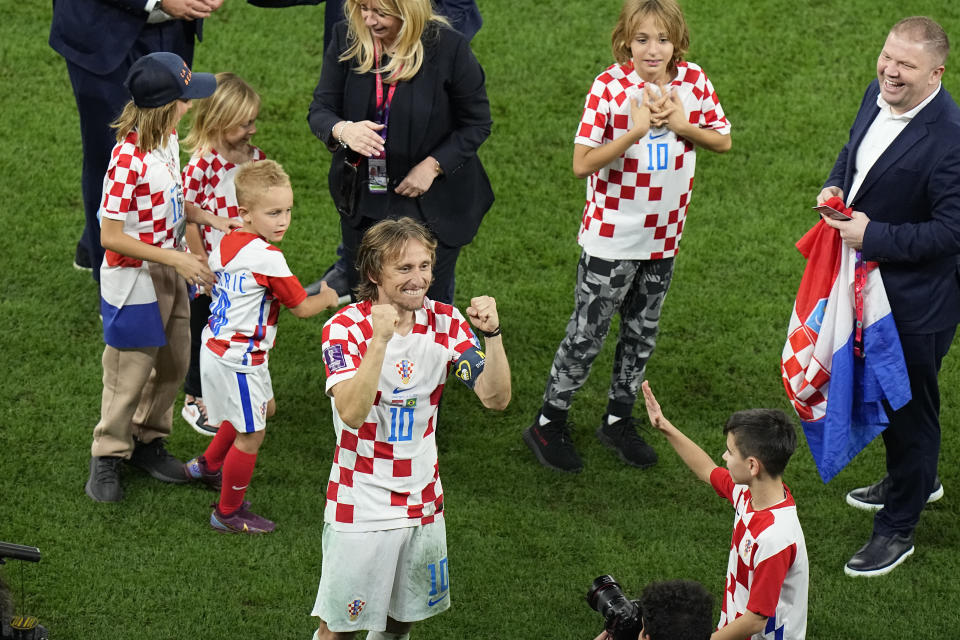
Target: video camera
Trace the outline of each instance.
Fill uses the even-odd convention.
[[[615,579],[610,574],[596,577],[586,595],[587,604],[604,617],[606,630],[613,640],[638,640],[643,627],[643,615],[639,601],[627,599]]]
[[[12,609],[12,599],[5,584],[0,579],[0,640],[48,640],[48,634],[47,629],[40,625],[36,617],[19,615],[8,618],[8,608]],[[5,564],[5,559],[12,559],[38,563],[42,558],[39,549],[35,547],[4,542],[0,542],[0,565]]]

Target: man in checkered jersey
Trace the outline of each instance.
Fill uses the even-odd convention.
[[[407,638],[412,624],[450,608],[442,487],[439,479],[435,434],[440,399],[450,370],[477,394],[485,408],[505,410],[511,395],[510,370],[503,346],[495,300],[488,296],[473,297],[466,311],[470,322],[484,338],[484,352],[464,317],[455,307],[425,298],[431,279],[436,242],[423,226],[409,218],[381,221],[366,232],[358,252],[358,269],[363,281],[357,291],[359,302],[345,307],[326,323],[323,332],[323,353],[327,373],[326,392],[331,397],[337,442],[326,495],[322,572],[313,615],[322,618],[315,638],[352,639],[357,630],[368,630],[370,640]]]
[[[783,471],[796,446],[795,427],[782,411],[765,409],[739,411],[730,416],[724,428],[726,447],[723,457],[728,468],[718,467],[705,452],[665,418],[648,382],[644,381],[642,387],[650,423],[664,435],[690,469],[702,480],[710,484],[719,496],[730,501],[736,511],[720,620],[711,640],[803,640],[806,630],[809,568],[804,538],[793,496],[782,480]]]
[[[689,46],[689,33],[681,11],[673,0],[626,0],[613,34],[614,63],[596,78],[587,98],[574,146],[573,167],[576,176],[587,179],[587,196],[578,237],[582,249],[575,291],[575,307],[552,365],[541,408],[532,424],[522,436],[541,464],[563,472],[580,472],[583,464],[571,440],[567,417],[574,394],[585,382],[592,363],[600,351],[614,313],[620,312],[621,324],[606,412],[595,434],[627,464],[646,469],[658,460],[655,452],[636,432],[631,414],[648,360],[654,348],[663,301],[668,289],[690,199],[698,146],[720,153],[731,148],[730,127],[716,94],[702,67],[682,59]]]

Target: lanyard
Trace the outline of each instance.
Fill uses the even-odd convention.
[[[377,63],[376,84],[376,110],[378,123],[388,125],[390,106],[398,83],[391,84],[387,91],[386,99],[384,101],[384,95],[382,74],[379,70],[381,61],[379,45],[375,40],[374,45],[374,51]]]
[[[856,251],[856,260],[854,284],[854,290],[855,310],[856,316],[854,341],[853,346],[855,355],[860,358],[864,358],[863,328],[864,312],[864,305],[863,292],[866,285],[868,271],[872,269],[875,263],[871,264],[863,260],[860,251]]]

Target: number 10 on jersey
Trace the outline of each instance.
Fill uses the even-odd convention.
[[[387,442],[398,442],[411,441],[413,435],[414,413],[414,407],[402,407],[390,406],[391,417],[390,434]]]
[[[647,143],[648,155],[648,171],[661,170],[666,170],[668,167],[669,153],[669,143]]]

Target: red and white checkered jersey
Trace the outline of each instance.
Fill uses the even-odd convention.
[[[381,530],[427,524],[443,514],[443,494],[439,476],[435,434],[438,406],[449,371],[462,354],[472,347],[479,348],[476,337],[459,311],[450,305],[425,299],[423,307],[415,312],[415,324],[410,333],[404,336],[395,334],[388,342],[374,402],[363,424],[355,430],[341,420],[332,397],[333,419],[337,441],[326,494],[325,521],[338,530],[349,531]],[[323,353],[327,374],[326,391],[356,375],[373,333],[370,318],[372,304],[368,301],[350,305],[341,310],[326,323],[323,330]]]
[[[101,217],[124,221],[124,233],[144,243],[162,248],[173,248],[175,243],[175,228],[184,218],[182,190],[180,174],[179,143],[175,132],[170,135],[166,146],[145,153],[136,147],[138,136],[134,130],[124,140],[114,146],[103,183],[103,197],[99,213]]]
[[[788,488],[784,485],[785,500],[772,507],[757,511],[752,508],[750,491],[747,485],[736,485],[727,469],[717,467],[711,474],[710,481],[717,493],[731,502],[735,509],[734,528],[729,557],[724,597],[718,629],[722,628],[748,610],[769,619],[765,630],[752,636],[752,640],[802,640],[806,634],[809,567],[803,532],[798,519],[796,505]]]
[[[696,159],[695,146],[663,126],[651,129],[621,156],[588,177],[585,203],[578,240],[586,253],[597,258],[646,260],[676,256],[691,195]],[[632,61],[624,65],[613,64],[596,78],[588,96],[574,143],[596,148],[624,135],[631,126],[629,97],[639,95],[645,84],[634,70]],[[699,65],[680,61],[676,77],[665,89],[677,92],[691,123],[729,135],[730,127],[711,82]]]
[[[307,294],[298,279],[291,272],[280,249],[270,244],[257,234],[236,230],[225,236],[209,256],[208,263],[216,278],[211,294],[211,315],[202,335],[202,343],[214,354],[235,367],[256,366],[267,361],[267,352],[274,346],[280,306],[294,307],[303,302]]]
[[[229,161],[213,148],[201,155],[193,155],[183,172],[184,200],[192,204],[218,216],[228,218],[239,218],[234,182],[235,173],[240,166]],[[207,255],[217,246],[224,235],[221,231],[206,225],[200,225],[200,232]],[[252,147],[253,153],[252,161],[258,161],[267,157],[258,147]]]

